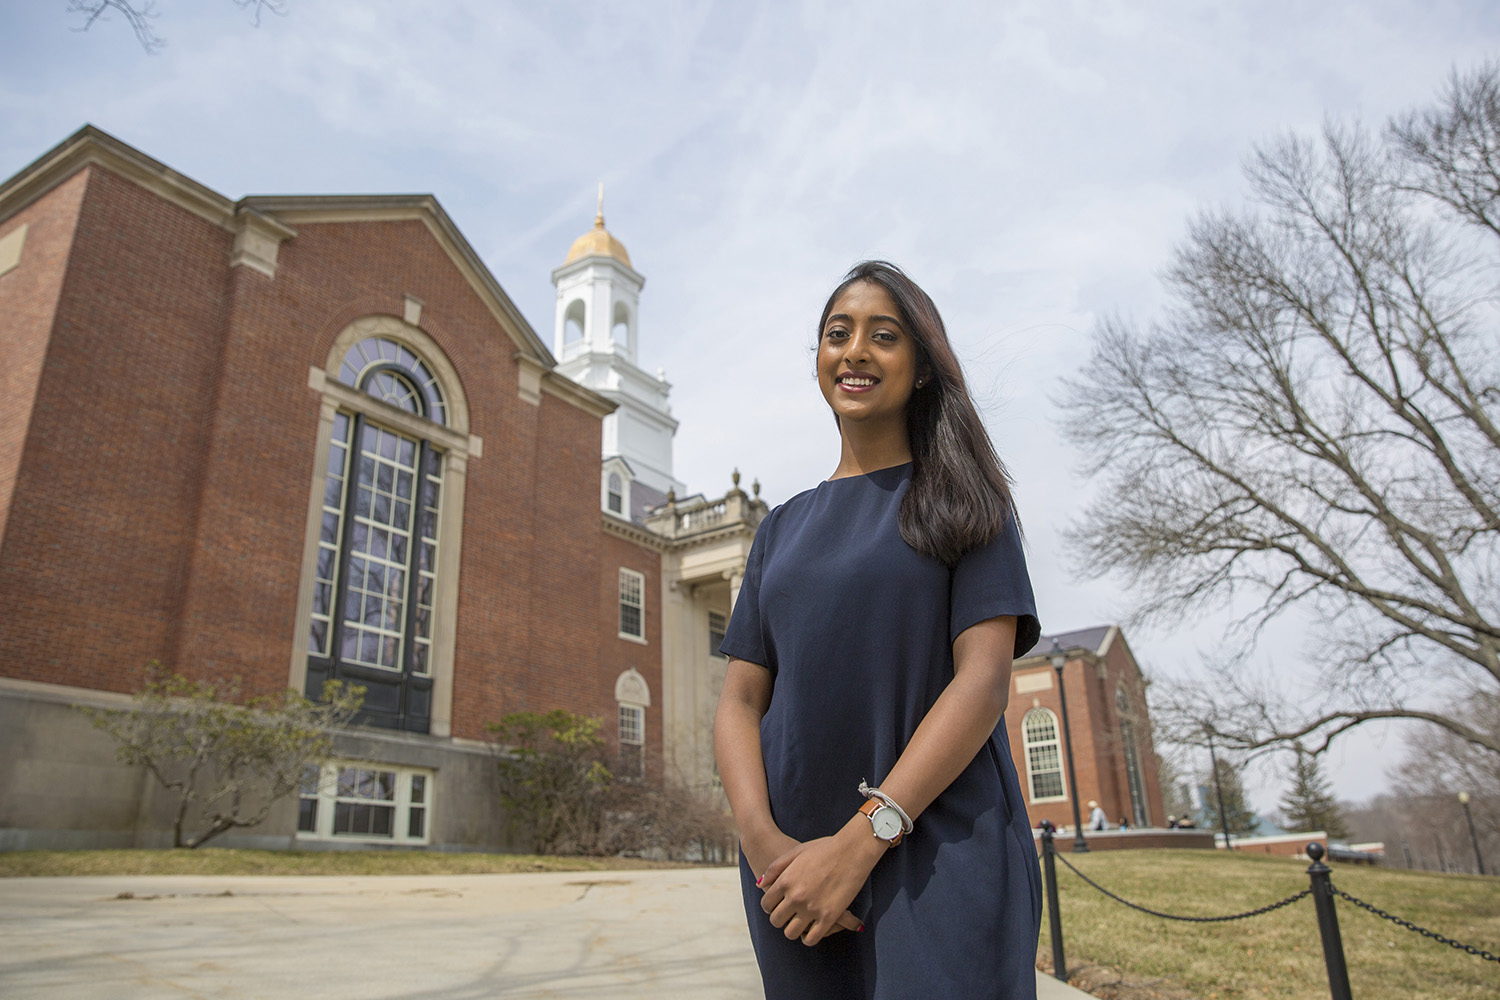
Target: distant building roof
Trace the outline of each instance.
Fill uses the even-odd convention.
[[[1083,648],[1093,652],[1098,652],[1113,625],[1102,625],[1079,630],[1051,635],[1043,635],[1034,647],[1021,657],[1044,656],[1051,652],[1054,638],[1064,650]]]
[[[630,519],[638,524],[643,523],[651,510],[664,504],[667,498],[665,494],[647,485],[639,480],[633,480],[631,484],[630,495],[631,502]]]

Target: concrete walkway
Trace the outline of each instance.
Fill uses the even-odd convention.
[[[460,876],[314,877],[213,877],[163,876],[0,879],[0,995],[10,1000],[165,1000],[188,997],[233,1000],[475,1000],[501,998],[757,1000],[761,995],[733,869]],[[1039,974],[1040,999],[1077,1000],[1087,995]]]

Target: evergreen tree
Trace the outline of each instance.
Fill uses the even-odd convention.
[[[1321,774],[1317,758],[1298,746],[1292,769],[1292,784],[1280,802],[1286,827],[1292,832],[1312,832],[1322,830],[1331,839],[1342,839],[1348,837],[1348,831],[1340,808]]]
[[[1229,761],[1220,758],[1218,762],[1218,786],[1211,771],[1206,776],[1203,791],[1203,817],[1200,827],[1217,831],[1221,829],[1219,813],[1219,791],[1221,786],[1228,831],[1232,834],[1244,834],[1253,832],[1259,826],[1259,819],[1246,804],[1244,791],[1238,769]]]

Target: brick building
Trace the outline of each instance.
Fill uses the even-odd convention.
[[[250,694],[293,688],[314,696],[331,676],[366,686],[366,708],[318,782],[256,829],[221,838],[242,846],[408,845],[462,850],[505,846],[485,725],[511,711],[561,708],[601,717],[620,767],[716,794],[710,725],[725,666],[716,652],[765,503],[734,484],[723,496],[688,495],[673,475],[667,380],[637,368],[638,300],[645,281],[599,215],[551,277],[559,294],[551,347],[532,328],[432,196],[226,197],[87,126],[0,187],[0,849],[169,843],[170,815],[145,775],[122,766],[75,706],[124,706],[152,660],[196,679],[239,678]],[[1069,701],[1082,791],[1118,814],[1162,818],[1139,673],[1117,628],[1067,636]],[[1039,708],[1054,708],[1043,649],[1017,663],[1011,737],[1036,813],[1062,821],[1067,789],[1053,787]]]
[[[1082,820],[1087,824],[1090,799],[1099,802],[1113,827],[1123,818],[1136,828],[1166,825],[1158,764],[1151,733],[1143,676],[1118,625],[1110,625],[1043,637],[1033,649],[1015,662],[1006,724],[1032,826],[1047,818],[1060,828],[1073,826],[1073,802],[1076,795]],[[1059,683],[1066,695],[1077,787],[1073,788],[1068,777]],[[1065,663],[1060,679],[1051,661],[1059,654]]]
[[[296,802],[239,843],[287,844],[291,837],[478,847],[501,843],[484,725],[513,710],[562,708],[598,716],[630,767],[662,760],[663,542],[629,513],[601,509],[601,426],[621,404],[567,376],[435,200],[427,196],[225,198],[96,129],[84,128],[0,187],[0,747],[0,846],[160,843],[162,810],[139,775],[121,768],[73,704],[122,705],[151,660],[195,678],[240,678],[250,694],[292,687],[313,695],[330,676],[368,687],[361,727],[340,740],[337,770],[366,771],[309,793],[299,832]],[[750,537],[765,505],[754,502],[737,522],[703,526],[709,534]],[[377,818],[363,831],[346,828],[354,811]]]

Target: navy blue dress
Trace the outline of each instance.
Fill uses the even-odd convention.
[[[824,483],[776,507],[758,528],[722,652],[771,670],[774,688],[760,731],[772,813],[782,831],[800,841],[836,834],[862,804],[858,782],[877,784],[890,772],[918,726],[953,676],[952,641],[969,626],[996,616],[1017,615],[1017,656],[1034,646],[1041,629],[1015,523],[986,546],[970,551],[953,570],[907,546],[900,533],[897,513],[912,476],[910,464]],[[761,891],[741,854],[741,877],[749,927],[768,1000],[911,1000],[917,998],[1030,1000],[1035,997],[1034,963],[1042,907],[1037,858],[1003,720],[973,761],[917,820],[914,833],[882,857],[849,909],[866,924],[864,933],[840,932],[812,947],[785,938],[760,908]]]

